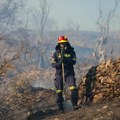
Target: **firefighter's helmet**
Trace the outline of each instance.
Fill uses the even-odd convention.
[[[60,36],[58,39],[58,43],[64,43],[68,42],[68,38],[65,36]]]

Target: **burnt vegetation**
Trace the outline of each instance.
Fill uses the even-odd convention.
[[[74,119],[86,119],[90,120],[99,118],[100,114],[104,115],[103,111],[107,113],[106,119],[116,120],[120,119],[118,112],[120,111],[119,107],[120,95],[120,61],[119,57],[120,45],[120,32],[118,31],[111,32],[109,28],[110,23],[115,14],[117,7],[119,1],[115,0],[115,4],[113,8],[110,12],[105,20],[102,18],[103,12],[104,13],[101,9],[101,1],[99,4],[99,11],[98,26],[101,28],[99,32],[85,31],[80,31],[79,25],[75,25],[71,24],[70,29],[62,30],[53,30],[49,28],[45,29],[45,27],[51,5],[52,4],[48,4],[47,0],[39,0],[40,5],[40,9],[38,13],[32,13],[33,18],[37,23],[36,30],[33,30],[28,27],[29,20],[28,18],[30,10],[27,13],[23,22],[21,12],[23,12],[26,4],[23,0],[1,0],[0,3],[0,120],[20,120],[31,119],[35,120],[42,119],[70,119],[71,116]],[[77,63],[75,67],[77,81],[78,87],[78,96],[79,94],[78,106],[81,106],[80,111],[75,112],[66,114],[66,118],[64,115],[56,116],[57,114],[53,108],[55,107],[55,91],[53,87],[54,81],[54,70],[51,66],[50,61],[50,53],[54,50],[53,46],[57,44],[56,38],[63,33],[69,36],[71,44],[75,49],[78,59]],[[86,109],[88,109],[89,114],[85,113]],[[110,107],[110,101],[113,101]],[[97,104],[100,109],[96,108]],[[101,24],[105,21],[105,24]],[[97,110],[96,114],[91,114],[96,112]]]

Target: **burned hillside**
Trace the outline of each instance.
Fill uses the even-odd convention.
[[[47,120],[67,120],[72,118],[74,120],[80,120],[78,119],[85,120],[106,120],[119,120],[120,118],[119,114],[120,110],[120,57],[119,59],[112,61],[114,60],[108,60],[108,61],[97,66],[93,66],[89,69],[87,73],[82,79],[82,80],[78,86],[78,93],[79,97],[78,104],[78,110],[65,113],[66,114],[58,114],[56,110],[55,98],[55,94],[53,90],[49,89],[45,89],[31,86],[31,82],[35,80],[39,77],[39,78],[43,76],[43,74],[37,70],[31,71],[25,72],[27,73],[22,73],[10,81],[6,82],[3,84],[1,84],[1,93],[5,93],[3,94],[5,95],[1,94],[1,100],[0,117],[4,120],[10,120],[8,119],[17,120],[26,120],[30,118],[30,120],[42,120],[40,119]],[[46,76],[44,80],[49,80],[46,78],[50,78],[52,72],[54,73],[55,72],[50,70],[51,72],[46,71],[47,72],[44,72]]]

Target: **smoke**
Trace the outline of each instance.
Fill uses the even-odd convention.
[[[34,82],[33,87],[39,87],[48,89],[52,89],[54,85],[52,82],[47,82],[44,80],[36,80],[38,81]]]

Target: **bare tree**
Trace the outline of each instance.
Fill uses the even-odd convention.
[[[0,29],[1,27],[0,32],[0,47],[1,45],[0,50],[0,66],[3,66],[4,69],[4,63],[10,63],[12,61],[17,59],[20,55],[22,51],[21,51],[23,47],[21,44],[13,46],[12,44],[14,44],[19,41],[15,39],[18,39],[18,37],[15,32],[17,31],[18,27],[20,24],[19,25],[20,20],[18,16],[20,15],[20,11],[21,9],[19,8],[23,8],[25,4],[25,2],[24,1],[14,0],[1,0],[0,3]]]
[[[39,54],[38,58],[39,56],[38,66],[42,68],[45,67],[45,61],[49,59],[45,57],[48,57],[46,56],[46,52],[48,48],[49,47],[44,45],[44,39],[45,41],[44,36],[44,32],[46,23],[49,13],[51,5],[52,4],[49,4],[47,0],[39,0],[40,10],[38,14],[33,14],[33,17],[35,21],[36,27],[38,32],[35,33],[37,33],[35,37],[35,38],[37,41],[37,45],[34,45],[34,46],[38,52]]]
[[[8,30],[12,30],[13,29],[18,25],[20,21],[19,21],[17,16],[18,14],[18,10],[26,4],[22,2],[24,1],[19,2],[18,0],[1,0],[0,5],[0,25],[1,29],[0,32],[2,35],[8,31]]]
[[[100,62],[105,61],[107,58],[107,52],[105,46],[108,40],[108,38],[110,30],[110,24],[112,20],[112,19],[115,15],[116,10],[118,6],[118,2],[120,1],[116,0],[114,1],[114,5],[112,9],[109,11],[107,15],[103,14],[105,13],[105,10],[101,7],[103,7],[102,2],[102,0],[99,0],[99,16],[97,21],[97,25],[98,25],[100,30],[100,34],[97,39],[96,49],[94,53],[94,57]]]

